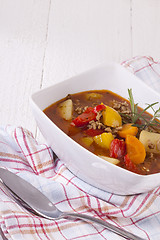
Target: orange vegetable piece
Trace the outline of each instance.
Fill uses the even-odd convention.
[[[136,135],[138,131],[138,128],[135,126],[131,126],[134,124],[132,123],[128,123],[123,125],[121,130],[118,131],[118,135],[123,138],[126,138],[127,135],[137,136]]]
[[[136,137],[131,135],[127,135],[125,141],[126,143],[126,147],[127,153],[131,161],[136,164],[140,164],[140,163],[144,162],[146,155],[145,147],[144,146]]]

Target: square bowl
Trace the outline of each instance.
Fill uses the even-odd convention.
[[[160,173],[148,175],[140,175],[129,171],[106,161],[100,158],[87,150],[70,138],[60,129],[44,114],[43,110],[55,102],[65,97],[66,95],[89,90],[100,90],[104,89],[109,90],[127,99],[128,95],[127,89],[132,88],[134,94],[135,102],[138,102],[140,107],[144,108],[147,103],[159,102],[160,98],[159,94],[145,84],[139,79],[119,64],[113,63],[100,65],[92,69],[71,78],[55,84],[45,89],[40,90],[33,94],[30,101],[33,114],[38,126],[46,141],[56,154],[71,172],[79,178],[93,186],[112,193],[122,195],[128,195],[141,193],[149,191],[160,185]]]

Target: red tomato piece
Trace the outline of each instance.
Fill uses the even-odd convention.
[[[133,163],[130,159],[127,153],[124,157],[124,162],[127,170],[134,172],[138,172],[138,170],[136,164]]]
[[[94,112],[92,107],[88,107],[85,111],[72,121],[71,124],[73,126],[82,127],[86,125],[91,121],[96,119],[96,115],[98,115]]]
[[[101,104],[99,105],[98,105],[95,107],[94,107],[93,111],[96,113],[105,109],[107,107],[105,105]]]
[[[105,105],[101,104],[93,108],[92,107],[88,107],[85,111],[72,121],[71,124],[73,126],[82,127],[87,125],[90,121],[95,120],[96,120],[97,112],[102,111],[104,108],[105,110]]]
[[[122,159],[126,153],[126,145],[124,141],[124,140],[123,140],[116,139],[112,140],[110,147],[110,157],[118,159]]]

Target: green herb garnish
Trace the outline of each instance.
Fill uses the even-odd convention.
[[[132,92],[132,89],[128,89],[129,98],[131,109],[131,119],[134,124],[136,122],[138,118],[137,119],[138,109],[138,104],[136,104],[135,105],[134,100]]]
[[[148,127],[159,127],[160,125],[160,123],[157,118],[160,118],[160,107],[156,110],[152,107],[154,106],[159,103],[157,102],[151,104],[147,104],[148,106],[140,112],[138,114],[138,105],[137,103],[135,104],[132,92],[132,89],[128,89],[129,99],[130,104],[131,108],[131,114],[129,115],[125,114],[121,114],[126,118],[131,120],[130,121],[134,124],[133,125],[138,127],[142,129],[144,129]],[[153,111],[153,113],[154,113],[152,118],[150,118],[142,113],[145,113],[150,107]],[[138,124],[138,120],[142,120],[142,123]]]

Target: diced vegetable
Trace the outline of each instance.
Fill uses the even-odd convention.
[[[137,164],[143,163],[145,159],[146,155],[145,147],[144,146],[136,137],[131,135],[127,135],[126,139],[125,140],[126,144],[126,148],[129,159],[134,163]]]
[[[124,140],[115,139],[113,140],[112,141],[110,145],[110,157],[118,159],[123,159],[123,158],[126,153],[126,145],[124,141]]]
[[[127,170],[134,172],[135,172],[139,171],[137,169],[136,163],[135,165],[130,159],[127,153],[124,158],[124,162]]]
[[[126,138],[127,135],[131,135],[136,136],[138,132],[138,128],[135,126],[131,126],[134,124],[130,123],[125,124],[123,125],[121,130],[118,131],[118,135],[123,138]]]
[[[86,95],[86,99],[89,100],[93,101],[92,100],[103,98],[101,97],[104,95],[97,93],[87,93]]]
[[[107,107],[103,104],[102,104],[95,106],[93,110],[95,113],[99,112],[105,109]]]
[[[93,138],[96,144],[97,144],[101,147],[104,148],[109,149],[111,142],[114,138],[112,134],[113,133],[105,133],[107,132],[103,133],[94,137]]]
[[[73,126],[82,127],[86,125],[91,121],[96,119],[96,113],[94,112],[92,107],[88,107],[85,111],[72,121],[71,125]]]
[[[84,144],[87,146],[90,146],[93,142],[93,138],[91,137],[85,137],[81,138],[81,140],[83,143]]]
[[[113,127],[117,127],[122,125],[122,119],[119,113],[114,109],[108,106],[107,105],[105,109],[102,113],[103,117],[103,123],[107,126]]]
[[[160,153],[160,134],[158,133],[149,132],[144,130],[142,131],[141,131],[139,139],[141,143],[143,143],[144,146],[147,152],[158,153]]]
[[[108,157],[100,155],[97,155],[101,158],[104,159],[104,160],[116,165],[120,162],[118,159]]]
[[[59,104],[58,109],[60,113],[62,118],[66,120],[70,120],[72,119],[73,107],[73,103],[71,99],[69,99]]]
[[[96,119],[97,113],[98,112],[103,110],[104,108],[105,110],[105,105],[101,104],[93,108],[92,107],[88,107],[85,111],[72,121],[71,125],[74,126],[81,127],[85,126],[91,121]]]

